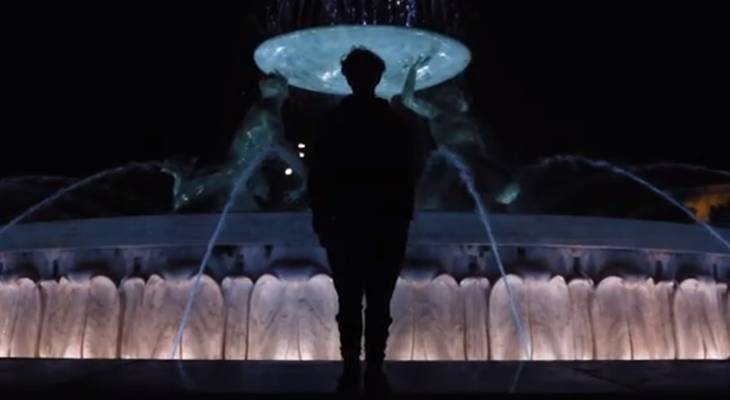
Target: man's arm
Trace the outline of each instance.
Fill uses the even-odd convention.
[[[332,150],[330,141],[333,139],[330,133],[333,123],[332,119],[333,115],[331,113],[324,124],[325,128],[321,136],[315,140],[310,151],[309,162],[309,173],[307,177],[307,189],[310,201],[310,207],[312,211],[312,218],[313,228],[315,232],[320,238],[320,242],[324,245],[330,233],[334,222],[333,186],[335,183],[332,178],[332,167],[329,162]]]
[[[323,209],[323,192],[324,178],[323,173],[325,169],[320,158],[320,143],[318,141],[314,143],[312,151],[310,153],[310,166],[309,173],[306,180],[307,184],[307,190],[309,195],[311,208],[313,212],[317,212]]]

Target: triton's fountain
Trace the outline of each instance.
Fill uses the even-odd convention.
[[[447,211],[420,213],[414,222],[407,259],[392,302],[394,317],[387,358],[398,360],[635,360],[730,358],[730,251],[726,246],[730,231],[702,225],[606,218],[535,215],[488,215],[472,168],[446,153],[474,196],[479,213]],[[236,197],[234,191],[223,214],[141,216],[24,223],[18,217],[0,230],[0,357],[60,358],[312,360],[337,358],[336,297],[324,254],[312,235],[308,213],[227,213]],[[398,93],[411,72],[415,73],[414,89],[437,85],[460,73],[469,62],[469,51],[453,39],[423,31],[395,27],[337,26],[292,33],[266,41],[255,54],[263,71],[281,73],[296,87],[332,94],[347,93],[337,67],[340,55],[356,44],[381,49],[389,67],[379,93],[387,97]],[[243,189],[259,160],[247,164],[247,172],[232,173],[230,188]],[[413,70],[413,63],[422,56],[430,57],[429,63]],[[70,190],[91,183],[106,174],[75,183]],[[22,217],[50,204],[51,199]]]
[[[535,360],[668,359],[727,359],[730,355],[728,281],[730,277],[730,256],[699,227],[682,224],[579,217],[493,215],[494,234],[499,240],[508,278],[502,279],[480,222],[474,214],[434,213],[420,215],[414,225],[406,265],[392,304],[395,317],[388,357],[403,360],[498,360],[523,358],[524,352],[510,309],[506,281],[517,299],[520,321],[529,336]],[[15,226],[1,243],[3,272],[0,284],[0,357],[129,358],[169,358],[197,269],[218,216],[172,215],[35,223]],[[336,299],[323,254],[311,232],[307,214],[234,214],[228,218],[199,286],[177,355],[186,359],[332,359],[337,356]]]
[[[340,58],[356,46],[361,46],[371,49],[377,49],[378,54],[387,61],[388,67],[377,90],[378,95],[387,99],[401,92],[408,70],[419,56],[431,56],[431,62],[418,70],[417,89],[423,89],[437,85],[456,76],[466,68],[470,61],[471,56],[469,50],[459,42],[443,35],[421,30],[392,26],[361,26],[353,25],[316,28],[294,32],[273,38],[263,43],[254,54],[257,65],[267,73],[278,71],[288,78],[291,85],[316,92],[338,95],[345,95],[351,92],[340,70]]]

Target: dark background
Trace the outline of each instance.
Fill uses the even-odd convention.
[[[252,61],[252,51],[268,34],[256,22],[262,1],[243,1],[237,7],[207,8],[197,5],[163,8],[39,6],[5,11],[3,72],[4,112],[2,117],[0,176],[32,174],[83,175],[130,161],[162,159],[179,153],[214,159],[224,153],[233,132],[248,105],[255,97],[259,73]],[[467,1],[463,39],[475,55],[467,76],[474,113],[489,123],[506,153],[523,164],[553,153],[575,152],[625,163],[646,163],[662,160],[702,164],[730,170],[728,138],[726,57],[728,30],[719,8],[667,6],[560,6],[528,3],[494,6],[485,1]]]

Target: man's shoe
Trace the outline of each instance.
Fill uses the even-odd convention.
[[[387,377],[382,368],[382,364],[372,366],[368,365],[366,368],[364,378],[364,386],[366,398],[371,399],[384,399],[389,397],[391,391]]]
[[[361,376],[360,360],[349,361],[351,360],[344,360],[342,373],[338,381],[337,389],[337,393],[344,394],[359,394],[360,390]]]

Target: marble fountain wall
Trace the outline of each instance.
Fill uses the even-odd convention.
[[[502,279],[475,215],[438,213],[419,215],[413,227],[407,259],[392,302],[393,321],[387,357],[394,360],[512,360],[525,358],[508,303],[507,283],[517,298],[519,314],[533,347],[532,360],[611,360],[730,359],[730,299],[728,295],[730,256],[699,228],[691,225],[627,220],[546,216],[494,216],[494,227],[509,275]],[[15,227],[0,245],[0,357],[168,359],[205,244],[215,222],[213,214],[119,218],[30,224]],[[182,359],[327,360],[338,359],[337,303],[325,256],[312,235],[307,214],[239,214],[232,217],[206,270],[177,356]]]

